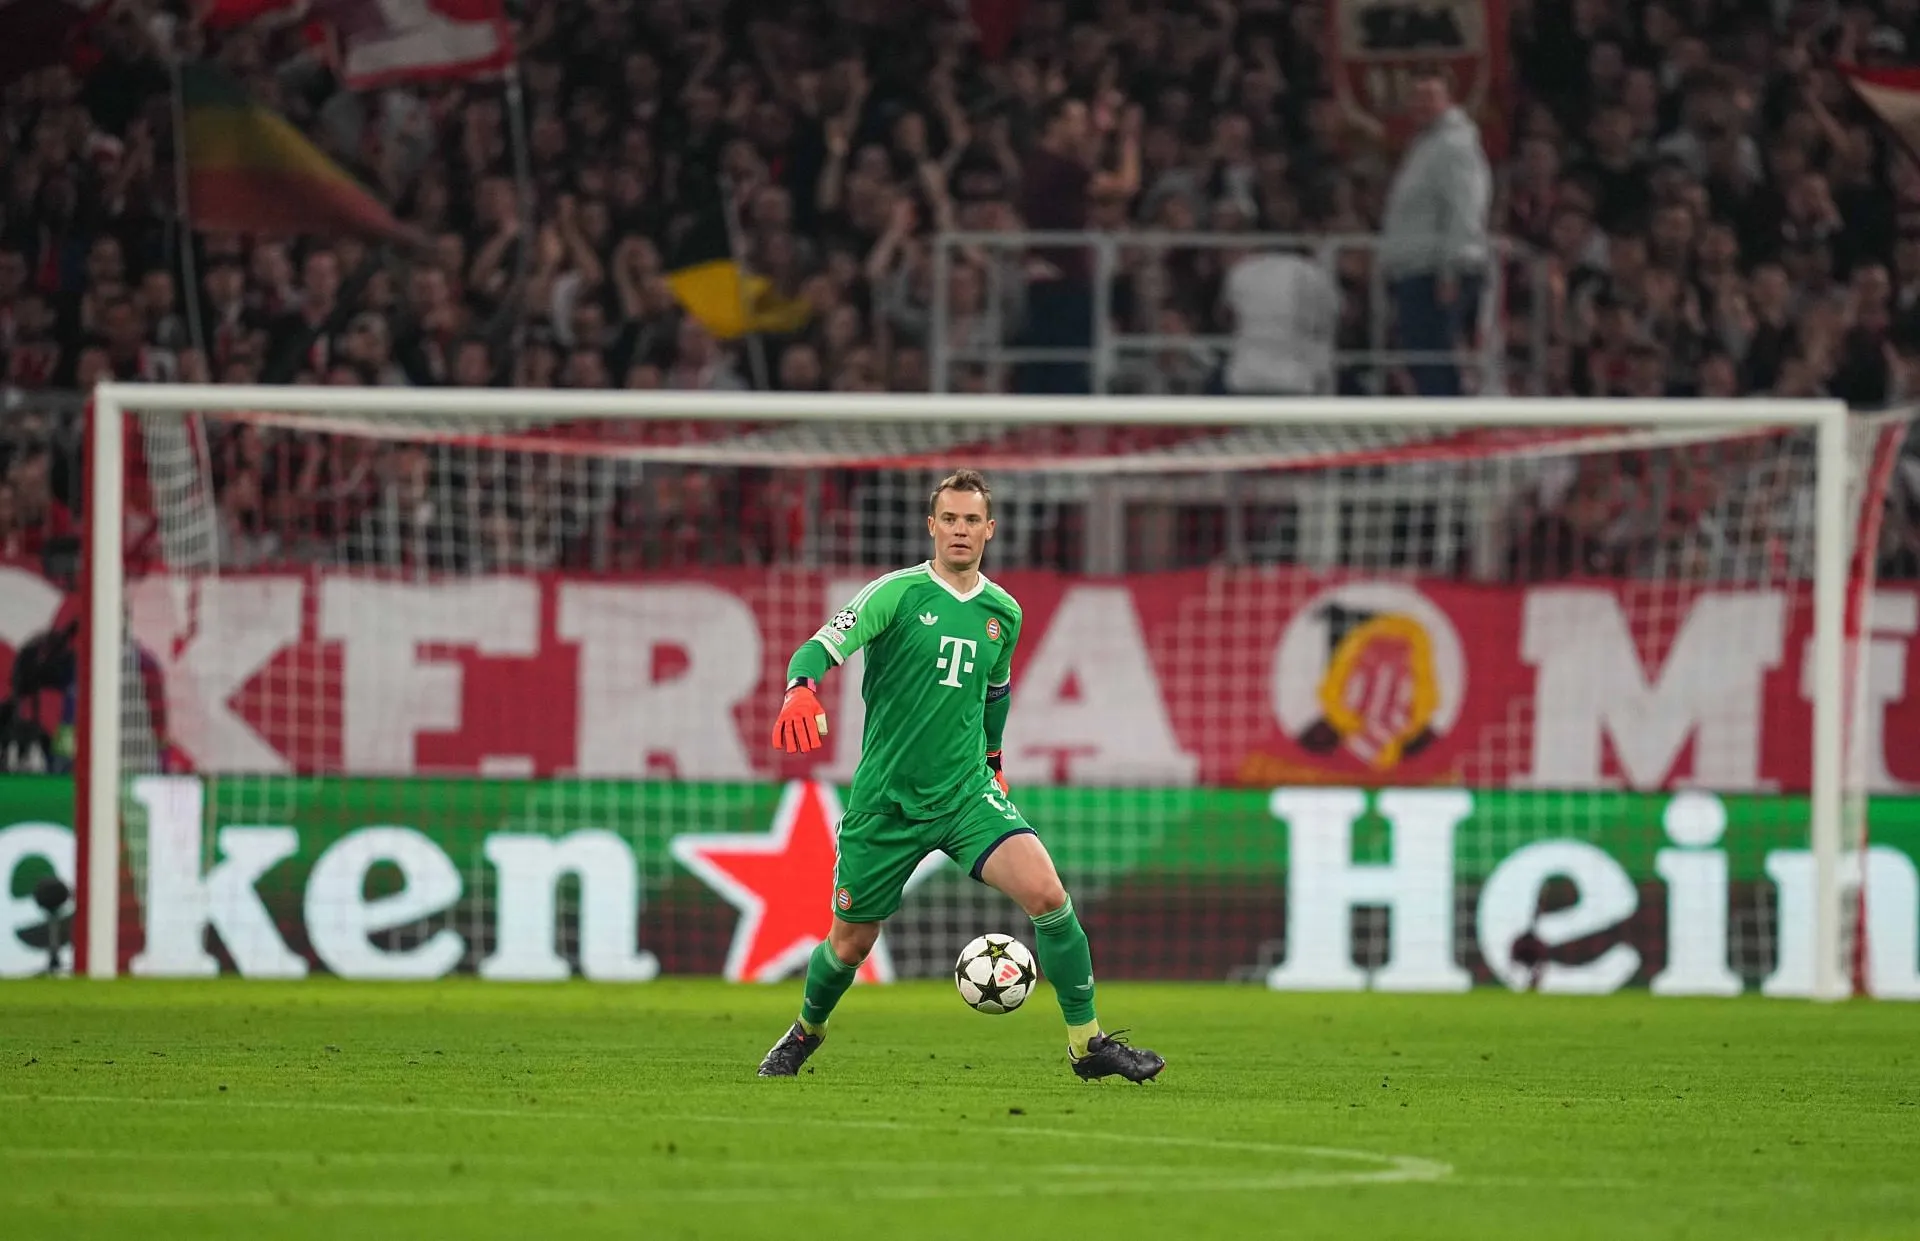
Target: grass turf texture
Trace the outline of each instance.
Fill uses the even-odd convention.
[[[790,1020],[798,990],[673,981],[631,987],[206,982],[0,983],[0,1214],[6,1236],[81,1238],[529,1237],[1204,1238],[1915,1238],[1920,1225],[1920,1009],[1889,1004],[1550,998],[1486,992],[1452,997],[1278,995],[1250,987],[1103,985],[1103,1007],[1171,1061],[1159,1085],[1082,1084],[1069,1075],[1050,994],[1003,1019],[970,1014],[944,983],[853,991],[827,1045],[798,1080],[756,1081],[756,1061]]]

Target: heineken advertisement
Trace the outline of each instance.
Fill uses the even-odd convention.
[[[1593,995],[1640,984],[1659,994],[1810,993],[1813,873],[1803,799],[1698,793],[1475,791],[1457,788],[1099,789],[1054,786],[1015,791],[1053,850],[1097,946],[1102,976],[1263,980],[1275,988],[1459,991],[1480,982]],[[138,777],[129,784],[123,865],[122,965],[133,975],[418,978],[468,971],[492,979],[644,981],[666,971],[770,982],[793,975],[827,926],[838,791],[826,784],[295,778]],[[1875,798],[1869,809],[1870,847],[1843,865],[1865,900],[1867,989],[1880,997],[1920,1000],[1920,798]],[[43,875],[74,875],[71,783],[54,777],[0,780],[0,976],[44,968],[44,926],[30,891]],[[864,975],[871,981],[938,971],[965,935],[1017,926],[1012,907],[939,860],[923,868]]]

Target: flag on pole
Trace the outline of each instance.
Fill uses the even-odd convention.
[[[502,0],[311,0],[310,15],[331,25],[339,41],[339,74],[349,89],[364,90],[409,80],[464,79],[499,72],[513,63],[516,51]]]
[[[766,277],[749,274],[735,255],[724,199],[716,196],[682,221],[679,233],[670,237],[667,252],[667,280],[681,306],[718,339],[732,340],[756,332],[790,332],[803,327],[810,316],[805,301],[780,297]]]
[[[1868,67],[1842,64],[1837,67],[1861,100],[1913,159],[1920,160],[1920,69]]]
[[[195,229],[280,234],[357,235],[384,238],[411,236],[384,205],[282,117],[248,97],[238,84],[210,65],[184,65],[180,74],[188,203]]]

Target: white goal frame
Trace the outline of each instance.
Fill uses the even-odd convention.
[[[1083,397],[504,390],[127,384],[107,381],[94,389],[88,432],[85,562],[88,628],[83,765],[76,782],[81,902],[76,970],[100,979],[118,973],[122,662],[124,615],[125,420],[131,412],[190,414],[271,410],[298,414],[415,415],[490,420],[525,418],[882,423],[951,412],[974,424],[1155,425],[1189,422],[1206,425],[1537,428],[1603,426],[1657,433],[1688,429],[1730,433],[1785,428],[1809,428],[1815,435],[1815,562],[1813,616],[1813,749],[1809,795],[1814,876],[1814,998],[1839,999],[1852,994],[1842,943],[1846,717],[1850,702],[1845,626],[1853,514],[1849,512],[1849,411],[1836,400],[1671,400],[1502,398],[1415,398]]]

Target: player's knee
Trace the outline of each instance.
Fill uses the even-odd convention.
[[[879,924],[837,922],[829,933],[829,948],[844,965],[856,966],[864,962],[878,939]]]
[[[1029,917],[1037,919],[1056,912],[1068,904],[1068,895],[1059,880],[1055,877],[1037,887],[1022,904]]]

